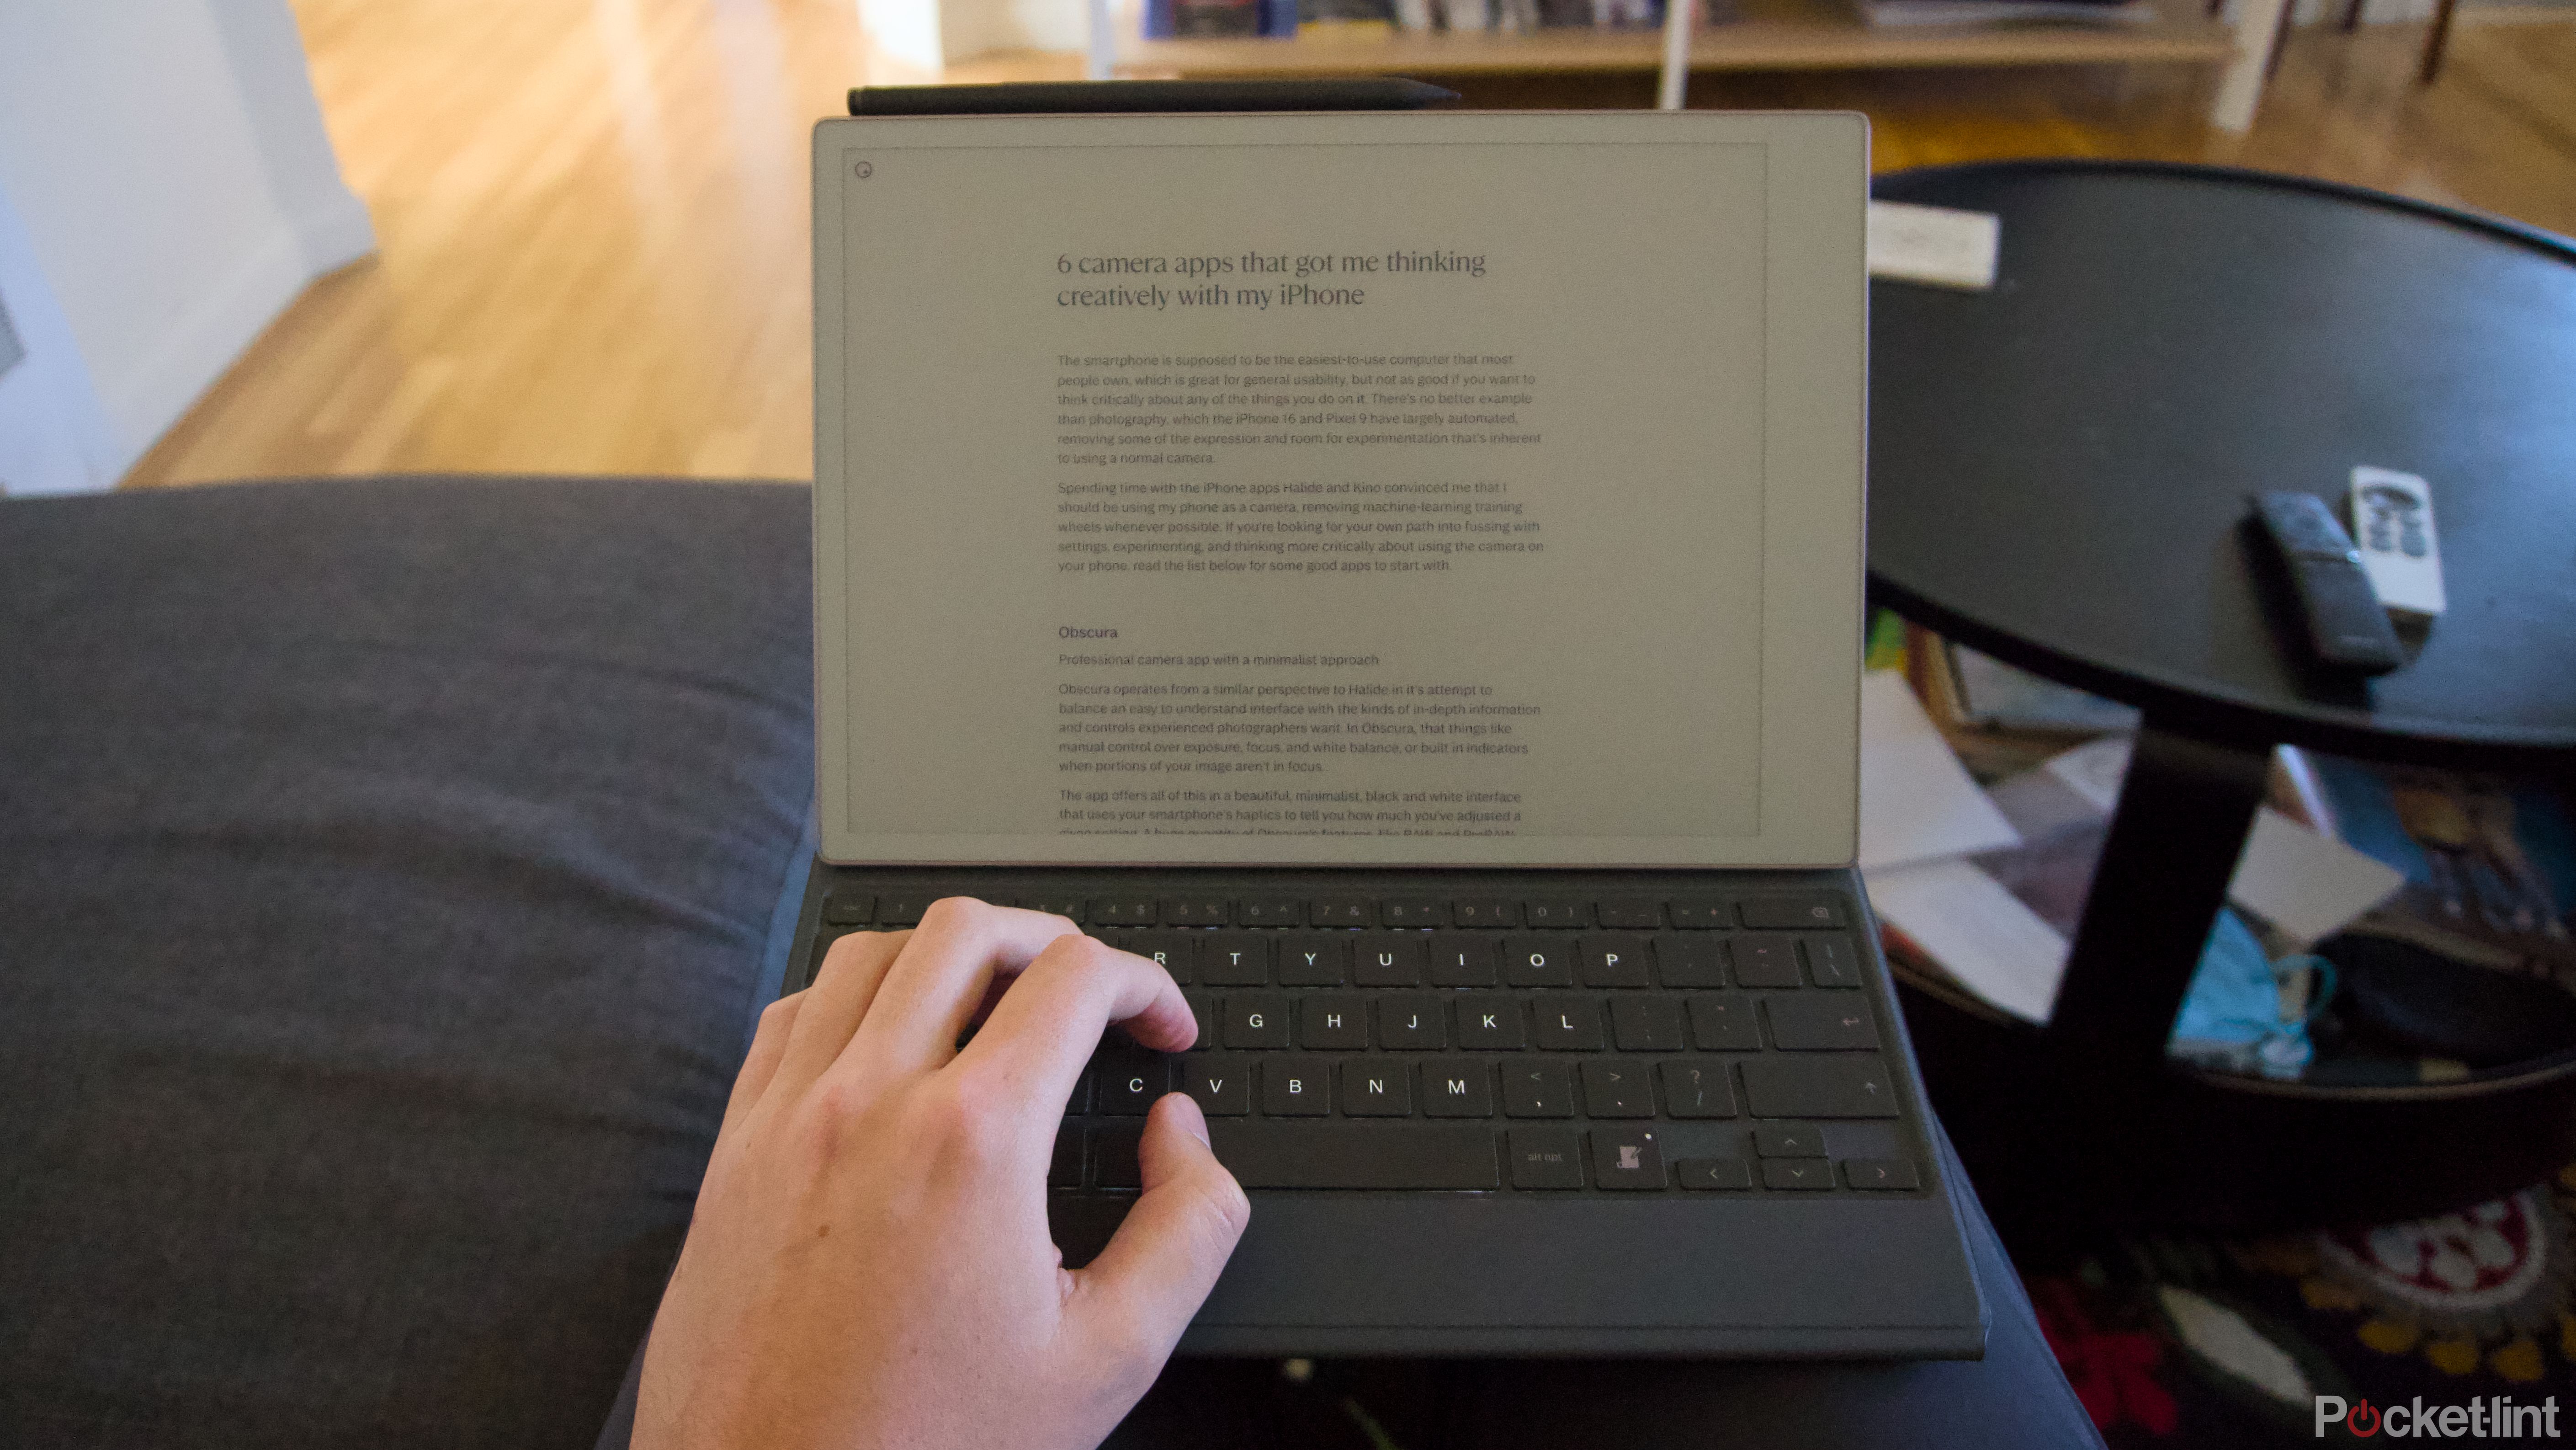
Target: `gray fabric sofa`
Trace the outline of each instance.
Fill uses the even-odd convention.
[[[811,792],[808,500],[804,487],[616,481],[396,480],[261,484],[0,505],[0,1443],[380,1446],[589,1445],[675,1256],[742,1044],[782,891],[802,888],[801,829]]]
[[[282,482],[0,504],[0,1446],[587,1447],[602,1432],[677,1249],[755,1006],[774,994],[811,844],[809,495],[802,485],[514,478]],[[1879,1366],[1327,1366],[1302,1390],[1261,1364],[1176,1364],[1117,1444],[1366,1445],[1342,1399],[1362,1400],[1407,1446],[1739,1443],[2057,1445],[2097,1443],[1983,1222],[1975,1244],[1995,1323],[1985,1363]]]

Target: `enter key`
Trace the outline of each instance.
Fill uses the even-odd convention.
[[[1851,994],[1772,996],[1763,1004],[1776,1048],[1787,1051],[1875,1050],[1880,1044],[1868,1004]]]

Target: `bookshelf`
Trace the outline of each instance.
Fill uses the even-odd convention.
[[[1837,0],[1740,0],[1735,20],[1697,27],[1688,44],[1691,71],[1891,68],[2142,63],[2227,63],[2236,56],[2237,29],[2206,17],[2194,0],[2161,0],[2162,18],[2150,24],[1951,27],[1871,27]],[[1665,39],[1659,30],[1544,30],[1519,34],[1401,33],[1355,37],[1142,39],[1129,27],[1116,46],[1114,68],[1123,76],[1237,77],[1391,73],[1424,74],[1651,71],[1661,68]]]

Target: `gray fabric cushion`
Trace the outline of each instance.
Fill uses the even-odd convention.
[[[559,479],[405,479],[268,484],[0,504],[0,1444],[39,1445],[588,1446],[675,1255],[739,1052],[781,893],[802,885],[800,834],[811,792],[808,492],[800,486]]]

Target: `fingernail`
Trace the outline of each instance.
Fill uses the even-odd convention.
[[[1204,1146],[1209,1145],[1209,1133],[1204,1115],[1198,1104],[1186,1094],[1174,1094],[1184,1106],[1174,1111],[1185,1118],[1184,1127]]]

